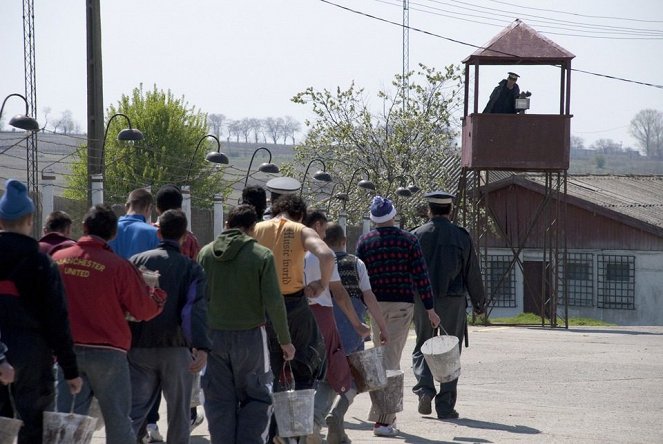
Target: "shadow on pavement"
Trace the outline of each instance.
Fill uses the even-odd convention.
[[[191,436],[190,439],[190,444],[210,444],[210,440],[208,438],[201,436]]]
[[[540,430],[534,428],[521,425],[510,425],[491,422],[462,418],[460,419],[450,419],[443,421],[458,425],[472,428],[483,429],[487,429],[519,434],[541,434]],[[425,417],[436,421],[440,421],[436,418],[432,417]]]
[[[406,433],[401,429],[399,429],[400,433],[395,438],[384,438],[390,440],[401,441],[405,443],[416,444],[454,444],[458,441],[443,441],[439,439],[432,440],[415,435]],[[373,422],[368,422],[354,416],[353,419],[359,422],[359,424],[345,422],[345,430],[355,430],[372,431],[373,426]],[[471,438],[458,438],[462,441],[476,443],[491,443],[489,441]]]
[[[663,335],[663,333],[645,331],[637,330],[619,330],[597,329],[576,329],[570,328],[568,331],[571,333],[603,333],[612,334],[635,335]]]

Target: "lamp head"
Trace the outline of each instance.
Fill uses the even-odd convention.
[[[213,163],[222,164],[229,164],[229,160],[227,156],[223,153],[219,152],[211,152],[206,155],[206,160]]]
[[[140,130],[131,128],[127,128],[120,131],[117,137],[117,141],[139,141],[144,139],[144,135]]]
[[[339,200],[347,202],[348,200],[349,202],[349,197],[348,193],[337,193],[334,197]]]
[[[10,125],[16,128],[21,129],[28,131],[37,131],[40,129],[37,121],[33,118],[26,115],[18,114],[20,115],[16,115],[10,119],[9,124]]]
[[[374,191],[376,189],[374,184],[371,181],[363,179],[357,183],[357,187],[368,190],[372,190]]]
[[[417,185],[411,184],[413,185],[409,185],[407,188],[410,192],[414,194],[415,193],[419,192],[421,189]]]
[[[332,178],[330,174],[324,171],[318,170],[313,176],[314,179],[319,181],[326,182],[332,182]]]
[[[258,170],[261,172],[266,173],[279,174],[280,170],[278,166],[272,163],[263,163],[259,166]]]
[[[397,188],[395,192],[398,196],[405,197],[410,197],[412,196],[412,192],[407,188],[401,186]]]

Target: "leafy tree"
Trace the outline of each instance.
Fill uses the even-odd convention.
[[[309,130],[303,143],[295,147],[296,169],[303,170],[311,159],[322,158],[337,185],[334,192],[345,191],[350,192],[350,200],[347,204],[349,220],[356,224],[366,212],[369,201],[363,190],[357,189],[356,182],[365,175],[359,171],[352,184],[348,183],[357,168],[364,168],[370,172],[370,178],[380,195],[396,198],[395,190],[400,186],[411,185],[413,181],[422,189],[455,189],[442,165],[449,156],[458,157],[458,152],[454,140],[458,132],[451,126],[451,113],[459,108],[461,97],[461,80],[458,67],[450,65],[440,71],[420,64],[418,71],[408,73],[404,81],[401,75],[396,75],[392,83],[392,91],[378,91],[377,113],[371,109],[362,89],[352,84],[345,90],[338,87],[335,91],[307,89],[293,97],[293,102],[311,105],[316,119],[305,123]],[[422,202],[421,193],[409,198],[397,198],[400,213],[413,222],[416,206]],[[332,198],[332,209],[339,211],[340,202]],[[321,200],[319,195],[313,195],[311,201]]]
[[[126,120],[119,116],[111,121],[105,145],[105,184],[104,195],[107,202],[123,202],[130,191],[136,188],[150,185],[155,192],[163,184],[191,185],[192,199],[211,203],[213,195],[226,190],[222,178],[223,169],[205,161],[205,153],[218,150],[212,138],[204,139],[197,151],[198,142],[207,134],[208,129],[206,115],[192,107],[183,98],[175,98],[171,92],[157,89],[156,84],[152,90],[144,91],[142,85],[129,95],[123,95],[117,104],[107,108],[107,121],[117,113],[123,113],[129,117],[134,128],[140,129],[145,137],[141,142],[121,142],[117,140],[118,133],[127,126]],[[73,167],[66,194],[69,197],[84,199],[87,191],[87,150],[81,150],[82,154]]]
[[[663,112],[652,109],[644,109],[637,113],[630,123],[630,133],[637,141],[640,147],[647,156],[652,157],[663,157]]]

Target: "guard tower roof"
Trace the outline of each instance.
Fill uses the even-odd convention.
[[[543,64],[547,65],[566,64],[576,56],[566,50],[521,21],[517,19],[479,49],[462,61],[466,64],[493,65],[505,65],[512,64],[535,65]]]

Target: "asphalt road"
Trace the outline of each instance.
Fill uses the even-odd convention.
[[[397,420],[401,435],[395,438],[377,438],[372,435],[372,425],[366,421],[370,400],[367,394],[359,395],[348,412],[346,428],[354,443],[400,442],[413,443],[663,443],[663,327],[593,327],[551,330],[538,328],[510,327],[470,327],[470,349],[463,349],[457,408],[461,416],[458,420],[440,421],[433,417],[423,417],[417,413],[417,399],[410,391],[415,382],[410,367],[410,354],[415,342],[412,336],[407,344],[400,367],[406,370],[404,408]],[[192,444],[209,443],[208,424],[204,423],[192,433]],[[166,405],[162,403],[160,429],[166,431]],[[104,429],[96,433],[92,443],[104,443]]]

